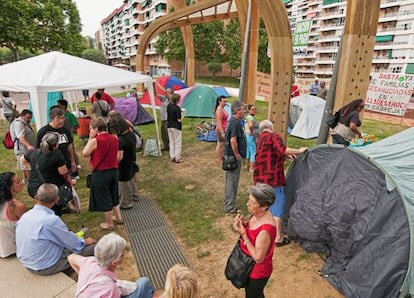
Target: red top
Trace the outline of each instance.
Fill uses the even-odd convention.
[[[108,94],[109,93],[103,92],[101,97],[101,101],[102,100],[106,101],[109,105],[111,107],[113,106],[115,102],[114,102],[113,98]],[[96,96],[96,92],[95,92],[90,99],[92,105],[97,99]]]
[[[255,246],[257,236],[260,232],[264,230],[269,234],[270,238],[270,245],[265,257],[262,263],[256,263],[253,268],[249,276],[252,279],[258,279],[270,277],[272,273],[273,269],[273,264],[272,260],[274,248],[274,243],[276,235],[276,227],[269,224],[265,224],[254,230],[250,230],[248,223],[246,226],[246,233],[248,238],[251,243]],[[240,243],[241,250],[248,255],[250,255],[248,251],[246,246],[242,240]]]
[[[295,97],[300,95],[300,91],[298,86],[296,85],[292,85],[291,88],[291,97]]]
[[[284,173],[284,163],[286,150],[286,146],[283,141],[280,135],[265,131],[258,136],[256,147],[255,165],[253,178],[255,183],[260,182],[265,183],[273,187],[282,186],[286,185]]]
[[[103,133],[96,136],[97,144],[97,148],[93,151],[90,159],[90,163],[93,170],[100,170],[113,169],[118,168],[117,154],[118,150],[118,139],[114,136],[107,133]]]

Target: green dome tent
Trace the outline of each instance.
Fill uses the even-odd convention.
[[[295,238],[306,251],[323,251],[327,255],[322,271],[325,279],[347,297],[403,297],[407,294],[414,294],[413,265],[413,229],[412,224],[414,217],[414,128],[410,128],[398,134],[364,147],[350,149],[337,145],[321,145],[314,148],[295,161],[290,168],[287,175],[286,195],[287,199],[285,218],[288,222],[288,236]]]
[[[210,118],[214,117],[214,110],[216,103],[217,95],[213,88],[203,85],[198,85],[192,87],[175,91],[175,93],[180,94],[181,97],[178,105],[187,110],[186,115],[187,117],[191,117]]]

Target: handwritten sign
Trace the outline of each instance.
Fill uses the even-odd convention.
[[[392,73],[373,73],[370,82],[365,103],[365,109],[387,114],[402,116],[404,115],[413,91],[414,83],[414,76],[412,75]]]
[[[269,101],[270,97],[270,85],[271,81],[270,79],[270,75],[265,73],[260,72],[256,72],[256,95],[264,97],[265,101]]]

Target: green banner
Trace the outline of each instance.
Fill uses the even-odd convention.
[[[296,23],[295,29],[292,38],[293,51],[294,55],[302,55],[306,54],[306,49],[308,45],[309,36],[311,29],[311,28],[313,21],[312,19],[306,19],[308,20],[303,20]]]

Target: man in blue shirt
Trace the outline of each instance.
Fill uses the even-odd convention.
[[[314,82],[310,85],[309,89],[310,95],[317,96],[318,92],[321,87],[320,88],[319,78],[317,77],[316,76]]]
[[[82,239],[68,229],[65,223],[57,216],[51,208],[57,203],[59,199],[57,185],[46,183],[40,186],[34,199],[35,205],[30,211],[26,212],[16,224],[16,255],[20,262],[28,269],[32,272],[41,275],[52,275],[66,270],[70,268],[67,258],[70,253],[79,253],[84,256],[93,256],[96,239],[90,238]]]

